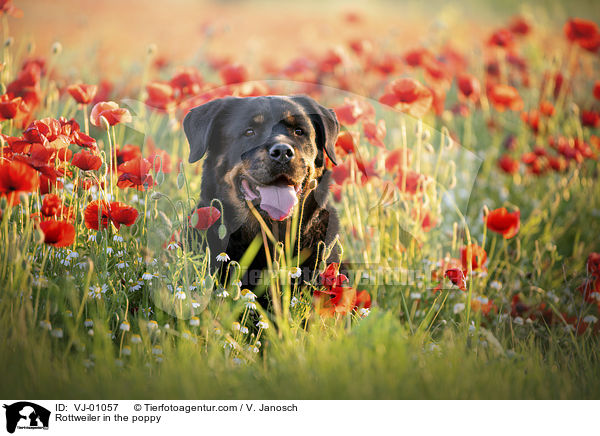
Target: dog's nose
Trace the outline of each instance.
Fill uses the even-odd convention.
[[[276,161],[280,163],[284,164],[290,161],[295,156],[295,152],[293,148],[289,145],[284,143],[279,143],[272,146],[269,150],[269,154],[272,160]]]

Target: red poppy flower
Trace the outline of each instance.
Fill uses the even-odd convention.
[[[366,138],[371,144],[381,148],[385,148],[383,141],[385,138],[387,130],[386,131],[385,121],[382,119],[376,123],[369,121],[363,122],[363,130]]]
[[[399,148],[389,152],[385,159],[385,167],[388,172],[393,173],[398,169],[403,169],[407,167],[411,164],[412,153],[410,149],[404,148]]]
[[[600,278],[600,253],[593,252],[589,254],[587,261],[587,271],[588,273],[597,277]]]
[[[378,100],[382,103],[391,106],[401,111],[406,112],[415,117],[422,117],[431,107],[433,100],[433,96],[430,90],[414,79],[408,78],[402,78],[394,81],[387,85],[384,95]]]
[[[35,191],[39,185],[39,173],[24,163],[14,161],[5,161],[0,164],[0,197],[6,197],[10,205],[17,205],[20,201],[19,197],[20,193],[27,193]]]
[[[174,89],[169,83],[152,82],[145,86],[148,94],[148,98],[145,102],[147,105],[160,110],[169,111],[173,110],[175,106]]]
[[[181,99],[187,96],[195,95],[200,92],[203,81],[202,77],[199,71],[192,67],[182,67],[176,71],[175,75],[171,78],[170,83],[171,87],[177,91],[177,93]]]
[[[548,156],[548,161],[550,168],[557,172],[562,172],[566,170],[568,166],[568,162],[566,160],[563,156]]]
[[[109,125],[112,126],[122,122],[126,123],[132,121],[132,116],[128,109],[120,108],[117,103],[110,101],[106,102],[100,102],[93,106],[90,116],[90,120],[93,125],[98,127],[102,127],[101,117],[105,118]]]
[[[63,208],[62,201],[58,195],[54,194],[46,194],[43,199],[41,210],[42,215],[46,217],[52,217],[60,215]]]
[[[76,84],[68,86],[67,90],[72,97],[77,103],[86,105],[92,102],[96,94],[98,89],[98,85]]]
[[[154,165],[154,170],[157,174],[160,169],[164,173],[170,173],[172,169],[170,154],[166,151],[156,146],[152,138],[148,136],[147,145],[147,149],[149,150],[148,161]]]
[[[84,221],[87,228],[94,230],[104,229],[108,227],[110,221],[109,210],[109,203],[100,200],[96,200],[88,204],[84,212]]]
[[[454,285],[458,286],[461,291],[466,291],[467,281],[466,277],[462,269],[458,268],[452,268],[445,271],[444,276],[450,280]]]
[[[85,171],[93,170],[97,170],[102,166],[102,161],[100,157],[93,154],[86,150],[82,150],[74,155],[71,164]]]
[[[512,110],[522,110],[523,106],[523,101],[518,92],[514,87],[502,84],[493,84],[488,87],[487,91],[488,97],[495,109],[501,112],[507,109]]]
[[[44,243],[57,247],[64,247],[72,245],[75,239],[75,230],[74,225],[68,222],[51,219],[40,222],[39,225],[44,234]]]
[[[122,203],[118,202],[111,202],[110,205],[109,215],[111,220],[117,229],[122,225],[130,226],[134,224],[138,216],[138,211],[134,207],[128,206]]]
[[[341,285],[349,280],[345,275],[339,273],[339,263],[332,263],[327,266],[325,271],[320,274],[321,284],[328,288],[341,286]]]
[[[531,27],[530,23],[524,18],[520,16],[512,17],[509,27],[510,31],[514,34],[524,36],[530,33]]]
[[[520,211],[509,213],[506,208],[503,207],[489,212],[488,215],[483,218],[487,228],[494,232],[502,234],[505,239],[510,239],[516,235],[520,226]]]
[[[503,29],[499,29],[492,34],[488,40],[488,45],[497,47],[505,49],[511,49],[514,45],[514,40],[513,33],[507,29],[501,28]]]
[[[55,187],[58,189],[63,189],[63,183],[58,180],[54,179],[43,174],[40,174],[39,180],[40,194],[44,195],[48,193]]]
[[[476,244],[470,244],[465,247],[461,248],[461,259],[462,265],[465,270],[468,270],[470,264],[472,270],[484,269],[484,265],[487,259],[487,254],[484,248]]]
[[[576,43],[585,48],[598,39],[598,25],[592,21],[586,20],[579,18],[572,18],[565,23],[564,30],[565,35],[570,42]]]
[[[224,84],[227,85],[244,82],[248,80],[248,72],[245,66],[239,63],[232,63],[224,66],[220,69],[219,74]]]
[[[414,67],[418,67],[423,65],[424,60],[429,58],[433,58],[433,54],[426,49],[422,48],[418,48],[410,50],[404,54],[404,60],[409,66]]]
[[[600,80],[596,80],[593,89],[593,93],[594,97],[598,100],[600,100]]]
[[[332,194],[333,198],[336,202],[341,202],[342,196],[342,187],[336,183],[330,185],[329,189]]]
[[[504,155],[498,160],[498,164],[501,169],[506,173],[510,174],[514,174],[518,172],[519,168],[519,162],[508,155]]]
[[[343,105],[334,108],[334,111],[339,122],[344,125],[352,125],[361,120],[373,120],[375,115],[374,107],[368,102],[363,100],[346,98]]]
[[[406,171],[406,173],[398,169],[398,176],[396,179],[396,184],[399,189],[404,192],[414,195],[418,192],[422,192],[425,186],[428,181],[428,177],[424,175],[411,170]]]
[[[10,15],[16,18],[21,18],[23,15],[23,10],[19,9],[13,4],[12,0],[1,0],[0,3],[0,13]]]
[[[369,293],[365,290],[362,290],[356,294],[355,307],[356,308],[360,309],[361,308],[369,309],[371,306],[371,297]]]
[[[470,100],[474,102],[478,102],[480,95],[480,85],[479,80],[475,77],[469,74],[463,73],[457,77],[457,84],[459,92],[459,96],[467,100]]]
[[[0,97],[0,121],[6,120],[13,119],[17,118],[21,113],[27,113],[28,111],[27,106],[21,97],[11,98],[9,95],[5,94]]]
[[[555,110],[554,106],[551,102],[547,101],[542,101],[540,104],[540,112],[545,116],[550,117],[555,114]]]
[[[340,132],[337,139],[336,144],[336,149],[342,150],[345,154],[349,154],[355,152],[355,146],[358,142],[359,132],[352,132],[345,130]]]
[[[349,179],[352,173],[351,168],[352,162],[351,164],[351,159],[347,159],[340,164],[339,164],[331,169],[333,179],[335,183],[339,185],[343,185],[346,180]]]
[[[141,191],[146,190],[155,185],[153,178],[150,172],[152,165],[148,160],[140,157],[128,161],[118,166],[118,170],[120,174],[118,179],[117,186],[122,189],[130,187],[133,187]]]
[[[323,291],[315,291],[314,294],[316,308],[320,316],[327,316],[332,317],[338,314],[343,315],[349,313],[354,309],[357,296],[355,288],[337,286]]]
[[[35,110],[41,101],[42,97],[40,80],[41,82],[41,70],[40,66],[34,63],[29,63],[20,71],[15,80],[8,84],[6,89],[6,93],[13,98],[21,97],[31,111]]]
[[[600,125],[600,113],[596,112],[592,110],[582,110],[581,113],[581,121],[584,126],[593,127],[599,127]]]
[[[212,226],[221,216],[221,212],[215,207],[210,206],[206,207],[199,208],[192,214],[198,216],[198,221],[195,226],[196,229],[202,230],[206,230]]]
[[[471,302],[471,307],[474,312],[481,312],[484,316],[488,316],[490,312],[497,312],[497,307],[491,299],[483,298],[474,298]]]
[[[138,214],[136,209],[119,202],[114,202],[110,203],[101,200],[97,200],[88,204],[84,212],[84,220],[85,224],[88,229],[96,230],[107,228],[111,220],[118,230],[121,225],[131,226],[137,218]]]
[[[140,158],[142,154],[139,146],[131,144],[126,144],[121,147],[117,146],[116,154],[117,156],[117,164],[119,165],[128,161],[132,160],[136,158]]]

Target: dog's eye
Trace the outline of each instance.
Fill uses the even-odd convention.
[[[255,135],[255,133],[254,129],[250,128],[249,128],[245,130],[244,135],[244,136],[248,136],[247,137]]]
[[[294,135],[300,136],[304,135],[304,130],[301,128],[296,128],[294,133],[296,134]]]

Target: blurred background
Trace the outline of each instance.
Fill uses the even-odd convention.
[[[403,51],[412,47],[437,43],[441,40],[449,41],[459,49],[473,49],[475,40],[482,44],[491,31],[518,13],[533,22],[536,33],[543,27],[556,30],[540,35],[545,38],[562,37],[562,25],[569,16],[579,16],[598,21],[600,10],[596,1],[535,1],[522,5],[520,1],[482,2],[471,0],[455,2],[378,1],[374,2],[309,0],[301,2],[253,1],[130,0],[125,2],[118,0],[61,0],[45,1],[23,0],[15,3],[23,12],[25,17],[11,22],[11,31],[17,44],[30,49],[33,55],[46,56],[54,42],[61,42],[63,49],[61,65],[69,70],[60,72],[83,78],[102,72],[103,77],[116,78],[124,74],[135,74],[141,72],[148,46],[156,47],[156,61],[164,66],[187,64],[199,67],[209,57],[215,62],[242,62],[250,69],[250,78],[261,79],[299,56],[321,56],[330,48],[346,44],[355,37],[367,35],[380,51]]]

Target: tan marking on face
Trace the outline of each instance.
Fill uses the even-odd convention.
[[[286,123],[292,125],[296,124],[296,117],[289,112],[286,112],[285,117],[285,119]]]
[[[245,208],[245,203],[239,198],[238,193],[238,189],[235,181],[237,176],[243,171],[245,166],[243,162],[239,162],[224,175],[223,180],[227,187],[225,190],[226,201],[230,202],[235,207],[237,211],[242,212],[242,208]]]
[[[264,121],[264,116],[263,114],[259,114],[253,117],[253,122],[258,123],[263,123]]]

